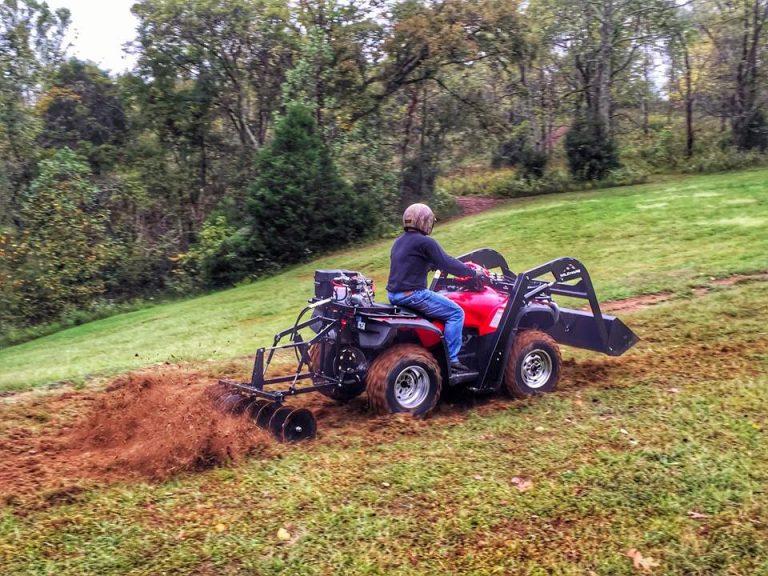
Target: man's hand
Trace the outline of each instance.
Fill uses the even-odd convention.
[[[489,276],[488,270],[482,266],[476,263],[470,261],[465,263],[465,265],[473,269],[474,273],[474,279],[481,279]]]

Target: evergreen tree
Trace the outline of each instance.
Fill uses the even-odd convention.
[[[373,227],[373,211],[369,199],[354,193],[349,185],[340,176],[320,133],[311,109],[306,105],[295,103],[288,105],[286,114],[276,125],[274,141],[260,152],[257,162],[257,178],[250,190],[249,208],[253,231],[251,243],[263,250],[266,259],[279,264],[293,263],[347,244],[366,235]]]
[[[616,145],[612,138],[606,134],[598,122],[577,118],[573,125],[569,130],[565,139],[565,145],[570,171],[576,179],[582,181],[599,180],[605,177],[613,170],[620,167]]]

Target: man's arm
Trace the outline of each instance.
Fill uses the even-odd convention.
[[[435,240],[426,236],[425,248],[430,262],[433,267],[442,271],[461,277],[474,277],[476,273],[474,269],[466,265],[457,259],[447,254]]]

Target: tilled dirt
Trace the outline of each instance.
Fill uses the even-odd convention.
[[[226,415],[215,408],[210,392],[216,380],[202,373],[174,368],[142,370],[119,378],[102,393],[67,393],[30,402],[0,404],[0,502],[29,506],[30,500],[40,506],[70,501],[88,487],[135,479],[158,481],[182,473],[237,463],[250,456],[271,459],[288,449],[310,450],[318,443],[338,446],[375,445],[406,436],[426,434],[433,426],[448,426],[465,420],[470,413],[484,415],[514,407],[506,396],[479,397],[467,396],[449,403],[443,401],[428,419],[418,419],[406,414],[375,416],[364,394],[343,405],[315,393],[293,398],[289,404],[311,409],[318,420],[318,440],[289,447],[279,444],[247,418]],[[745,375],[755,369],[738,345],[695,344],[658,352],[634,353],[618,358],[600,357],[578,361],[565,359],[559,388],[565,392],[586,388],[610,388],[636,384],[676,386],[709,378],[716,366],[721,379],[724,374]],[[768,352],[768,340],[751,343],[752,353]],[[689,361],[682,366],[675,358],[683,354]]]
[[[0,435],[0,499],[12,500],[46,489],[52,499],[68,498],[84,484],[98,484],[133,478],[162,480],[182,471],[198,470],[237,461],[250,454],[269,454],[273,443],[267,434],[242,419],[224,415],[214,408],[208,390],[213,380],[198,373],[172,369],[140,371],[118,378],[103,393],[69,393],[28,403],[5,405],[1,411],[4,433]]]

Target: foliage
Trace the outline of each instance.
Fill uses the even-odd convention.
[[[614,141],[597,122],[580,117],[572,125],[565,137],[565,144],[570,172],[580,182],[600,180],[619,167],[618,152]]]
[[[752,110],[743,118],[738,118],[734,126],[734,143],[739,150],[757,150],[764,152],[768,146],[768,123],[762,110],[756,108]]]
[[[41,128],[39,119],[29,104],[37,97],[51,72],[51,68],[61,59],[63,37],[69,24],[70,11],[63,8],[52,11],[46,3],[33,0],[1,0],[0,5],[0,175],[0,226],[9,224],[18,210],[22,193],[33,177],[34,167],[40,155],[34,144]]]
[[[108,214],[98,203],[98,191],[90,181],[91,173],[80,157],[66,148],[59,151],[49,160],[41,162],[39,175],[23,198],[19,219],[19,227],[10,246],[6,243],[8,267],[16,272],[10,280],[11,292],[8,307],[14,315],[29,322],[49,321],[74,308],[85,305],[105,290],[102,273],[114,254],[107,233]]]
[[[741,151],[733,147],[726,148],[712,148],[705,152],[700,153],[681,165],[680,170],[685,173],[711,173],[743,169],[768,165],[768,156],[764,153],[754,150],[750,151]]]
[[[119,147],[125,145],[129,136],[126,116],[118,92],[117,86],[106,73],[91,64],[72,59],[58,67],[52,81],[52,85],[37,102],[37,112],[42,116],[43,128],[40,137],[43,146],[59,148],[66,147],[77,151],[88,158],[93,170],[98,173],[116,165]]]
[[[134,69],[119,77],[68,56],[62,42],[70,22],[69,12],[34,0],[0,0],[0,231],[6,256],[14,252],[22,227],[22,201],[43,166],[61,148],[71,148],[88,161],[112,255],[97,274],[103,287],[81,301],[85,309],[107,308],[113,303],[230,284],[241,278],[264,274],[355,239],[385,233],[409,201],[424,200],[446,215],[456,210],[450,191],[516,197],[643,180],[645,171],[712,171],[760,164],[768,139],[764,118],[767,0],[717,4],[708,0],[684,5],[667,0],[532,0],[523,4],[493,0],[405,0],[387,4],[376,0],[322,0],[315,2],[276,0],[139,0],[132,9],[139,23],[133,47],[139,60]],[[293,102],[306,106],[315,120],[319,137],[333,162],[334,202],[321,202],[324,219],[314,221],[287,200],[309,192],[298,180],[313,174],[262,166],[262,154],[273,147],[279,120]],[[3,279],[3,307],[4,324],[42,322],[30,300],[21,316],[13,287],[20,278],[7,259],[0,269]],[[516,170],[447,180],[440,176],[489,162]],[[284,248],[277,244],[300,228],[316,230]],[[261,198],[252,202],[260,221],[247,208],[251,195]],[[340,234],[334,217],[348,223]],[[251,189],[258,179],[263,192]],[[561,170],[568,161],[571,177]]]
[[[637,184],[647,181],[647,173],[641,170],[624,167],[612,172],[599,181],[589,181],[585,182],[575,181],[572,177],[560,170],[550,170],[538,178],[530,178],[522,177],[512,170],[500,170],[460,176],[444,177],[439,180],[437,186],[442,193],[452,196],[482,196],[504,198],[514,198],[561,192]]]
[[[288,106],[285,116],[276,124],[274,140],[260,152],[257,161],[257,177],[250,190],[247,204],[248,216],[244,226],[239,226],[221,214],[203,225],[199,241],[185,258],[186,262],[199,270],[211,285],[226,285],[245,277],[257,275],[273,269],[277,265],[291,264],[369,236],[377,227],[378,219],[373,211],[374,200],[362,182],[354,189],[340,176],[310,108],[306,104],[295,102]]]

